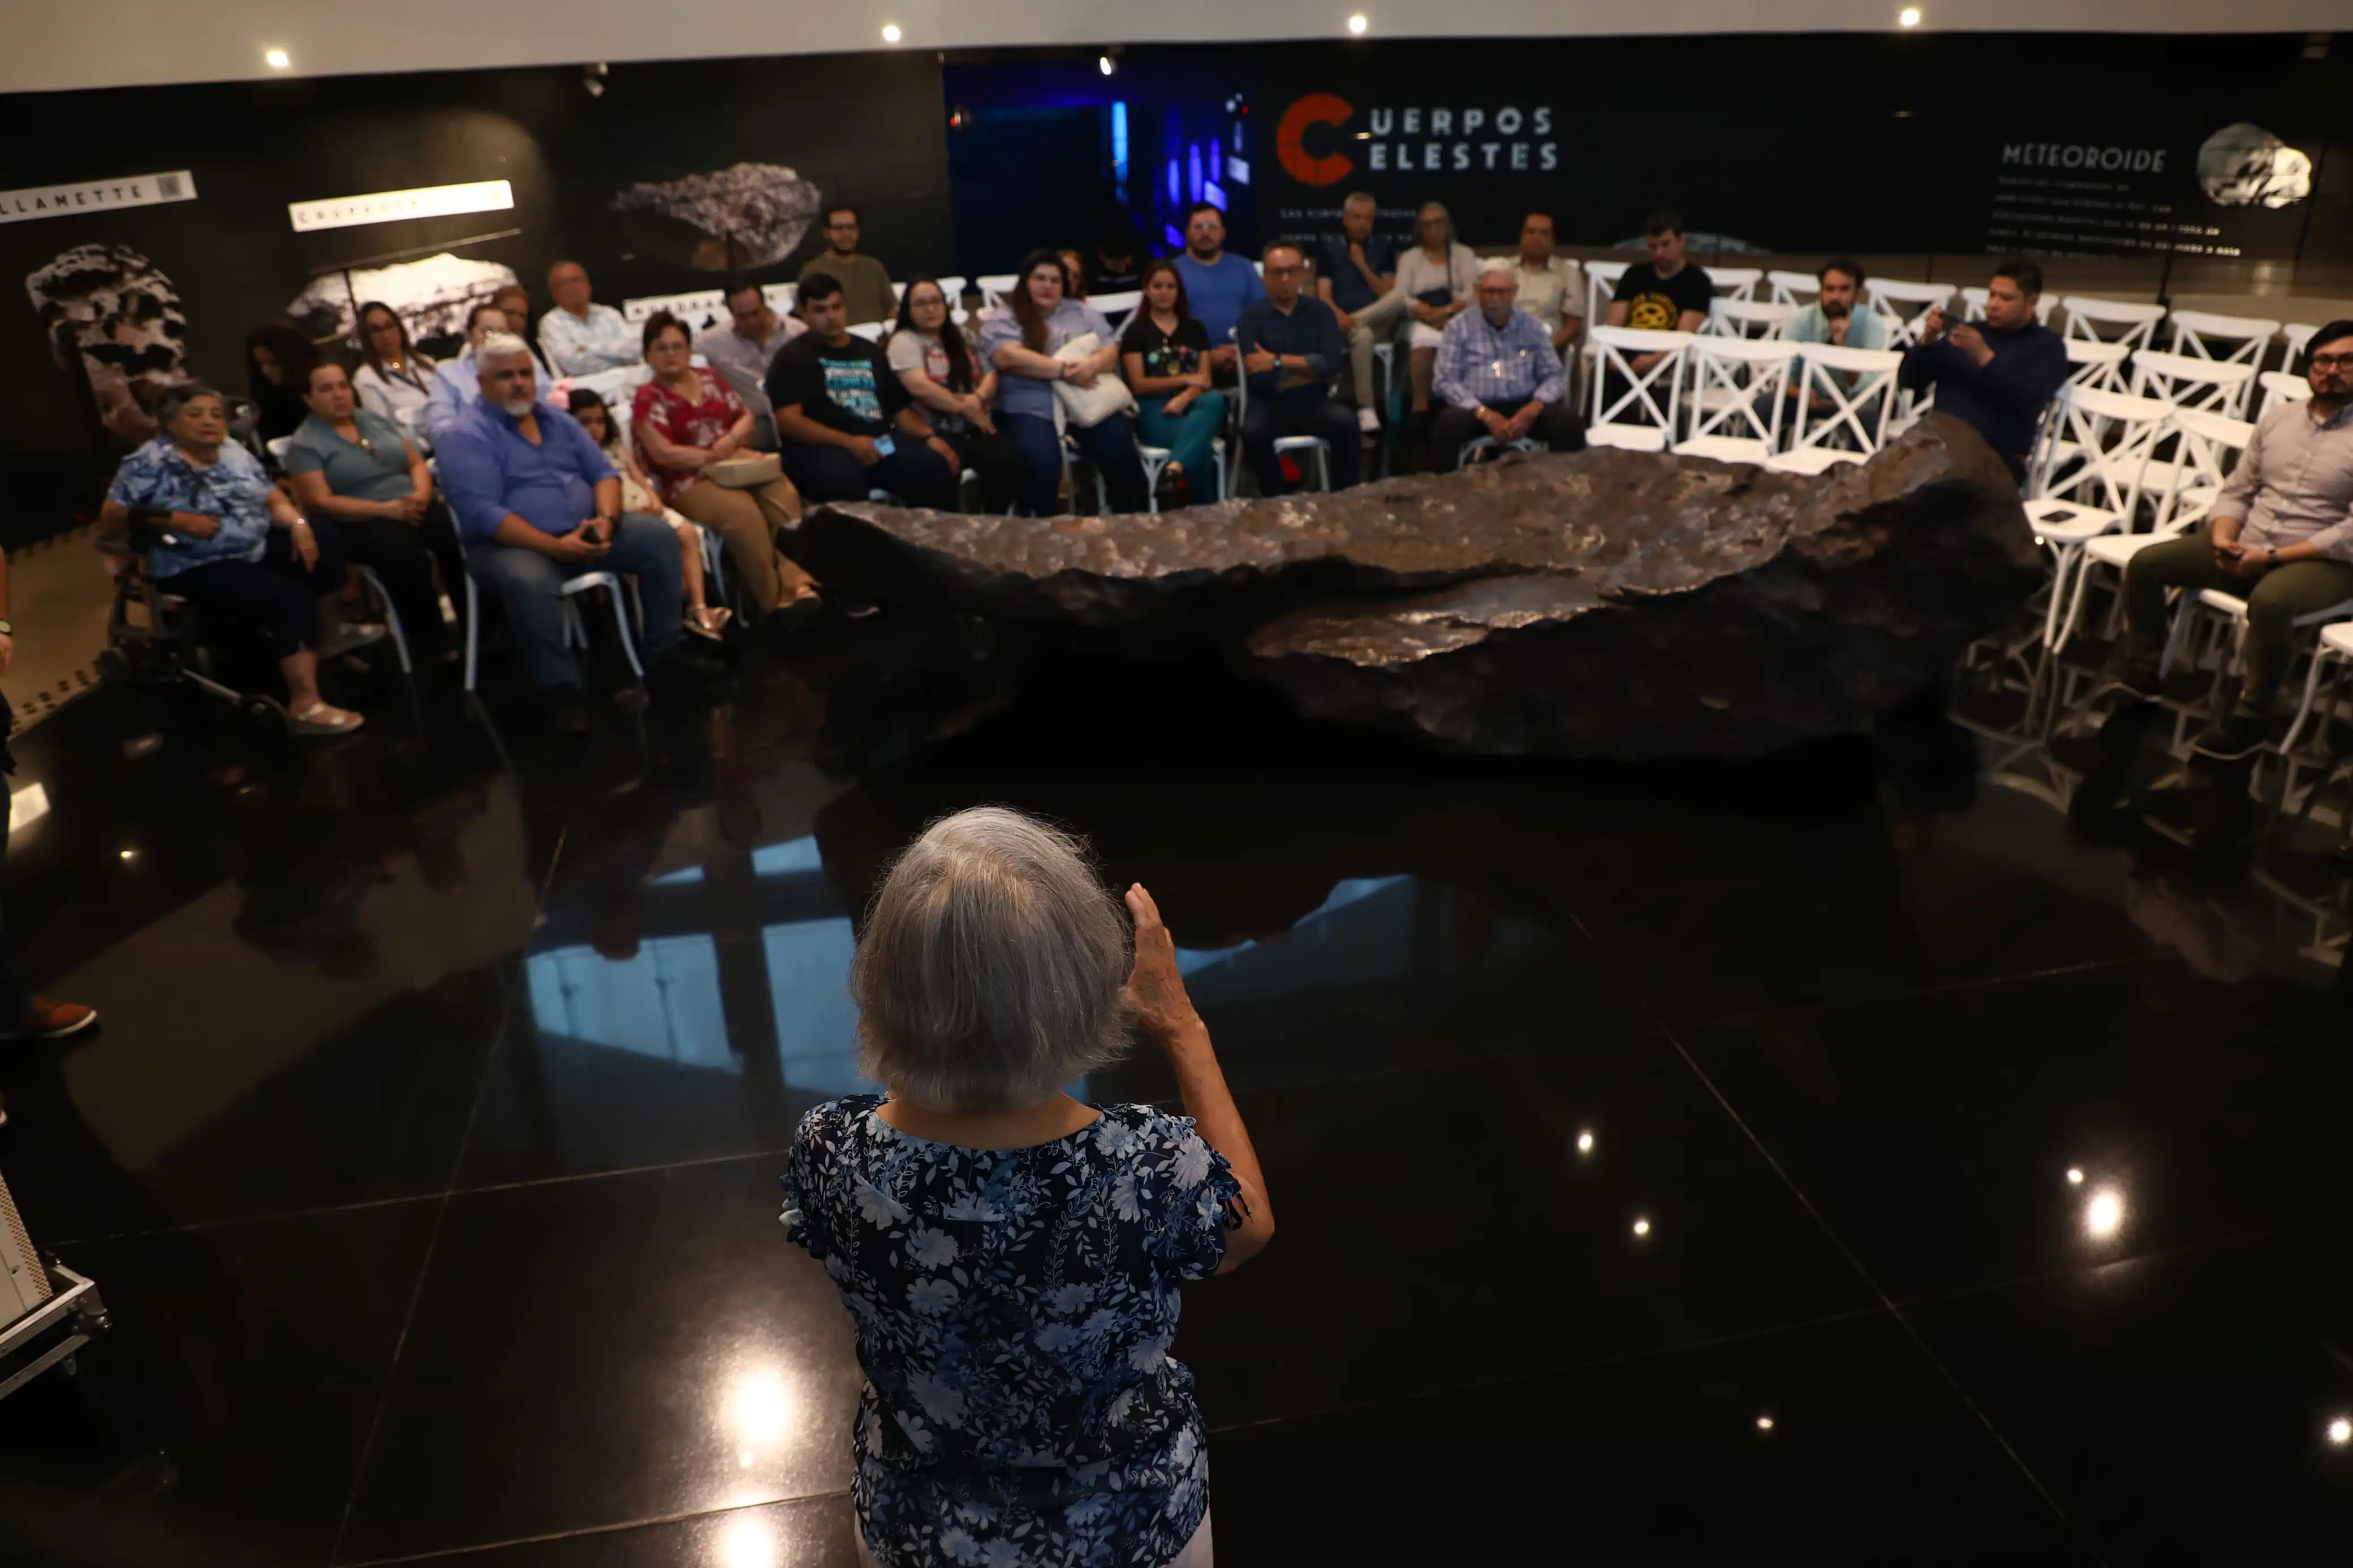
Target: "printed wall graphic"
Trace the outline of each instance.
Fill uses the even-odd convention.
[[[142,253],[122,245],[85,244],[66,250],[26,278],[26,285],[58,365],[85,380],[105,428],[126,443],[142,442],[155,434],[155,403],[164,390],[191,379],[186,365],[188,322],[174,281]]]
[[[289,203],[290,226],[297,232],[364,226],[417,218],[511,209],[515,205],[511,182],[500,179],[382,192],[314,201]]]
[[[16,222],[195,199],[195,184],[192,173],[185,170],[0,192],[0,223]]]
[[[2310,157],[2263,128],[2246,121],[2228,125],[2207,138],[2199,150],[2196,171],[2201,187],[2211,201],[2225,206],[2248,205],[2280,208],[2306,199],[2312,193],[2313,163]]]
[[[463,335],[466,316],[475,303],[487,302],[501,287],[519,281],[515,271],[506,265],[442,254],[418,260],[349,272],[322,273],[287,306],[288,318],[316,341],[340,338],[357,343],[355,306],[382,301],[402,318],[413,341]]]
[[[780,261],[796,250],[818,214],[821,198],[818,186],[784,165],[744,162],[712,173],[693,174],[668,182],[634,184],[613,199],[610,209],[620,214],[631,244],[664,260],[713,272],[755,268]]]

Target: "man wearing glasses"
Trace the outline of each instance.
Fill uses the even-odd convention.
[[[834,204],[826,209],[824,226],[826,250],[805,265],[799,277],[802,283],[820,271],[839,282],[848,310],[847,325],[853,326],[887,321],[894,316],[897,303],[892,280],[880,259],[856,253],[860,233],[857,209],[846,204]]]
[[[1305,269],[1300,247],[1280,241],[1263,250],[1265,296],[1241,310],[1234,331],[1241,373],[1247,383],[1247,401],[1241,425],[1242,444],[1265,497],[1282,495],[1286,488],[1275,442],[1280,437],[1315,436],[1327,443],[1330,489],[1344,489],[1357,482],[1362,436],[1355,415],[1332,398],[1333,379],[1346,363],[1346,347],[1333,307],[1303,292]]]
[[[2200,527],[2133,555],[2126,573],[2126,664],[2122,683],[2138,696],[2155,695],[2160,654],[2168,629],[2166,590],[2219,589],[2246,600],[2245,677],[2234,710],[2195,742],[2200,753],[2225,761],[2242,760],[2260,750],[2289,658],[2295,620],[2353,600],[2353,319],[2321,327],[2310,342],[2309,401],[2273,401]]]

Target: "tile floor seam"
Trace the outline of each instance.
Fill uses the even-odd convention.
[[[353,1560],[336,1568],[394,1568],[397,1564],[444,1560],[455,1556],[606,1535],[727,1516],[766,1508],[793,1507],[849,1497],[849,1488],[841,1488],[724,1507],[691,1510],[452,1547],[389,1557]]]

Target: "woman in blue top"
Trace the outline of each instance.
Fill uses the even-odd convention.
[[[1069,298],[1065,264],[1053,250],[1037,250],[1026,258],[1005,310],[983,316],[979,348],[984,363],[999,373],[996,407],[998,427],[1015,450],[1022,500],[1033,517],[1057,515],[1064,455],[1055,424],[1054,381],[1066,380],[1080,387],[1092,387],[1102,375],[1115,374],[1120,348],[1104,316],[1083,301]],[[1121,412],[1090,426],[1069,426],[1067,434],[1102,473],[1113,511],[1130,512],[1147,510],[1148,495],[1131,417]],[[1088,332],[1097,337],[1097,349],[1082,360],[1065,361],[1053,356],[1064,344]]]
[[[936,822],[893,864],[868,914],[851,970],[865,1070],[889,1089],[820,1105],[802,1121],[785,1182],[788,1234],[824,1264],[852,1315],[865,1382],[854,1430],[854,1497],[864,1562],[902,1568],[998,1563],[1035,1568],[1208,1568],[1210,1558],[1205,1433],[1189,1372],[1170,1356],[1182,1283],[1232,1270],[1264,1246],[1274,1226],[1254,1152],[1178,973],[1172,938],[1140,885],[1125,895],[1135,930],[1132,966],[1122,913],[1068,837],[1008,809],[979,807]],[[1168,1053],[1187,1117],[1134,1104],[1095,1108],[1059,1090],[1122,1054],[1131,1017]]]
[[[100,512],[101,527],[121,528],[135,510],[165,514],[153,521],[162,537],[148,549],[146,569],[168,592],[213,615],[251,626],[267,641],[285,678],[293,728],[300,734],[337,734],[360,728],[362,716],[329,705],[319,696],[315,655],[346,573],[332,531],[309,523],[243,446],[227,440],[227,410],[221,394],[198,382],[167,390],[157,406],[161,434],[123,458]]]

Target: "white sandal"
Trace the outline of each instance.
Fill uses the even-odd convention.
[[[363,727],[365,719],[360,714],[333,707],[322,700],[304,711],[290,715],[290,728],[295,734],[305,736],[328,736],[347,733]]]

